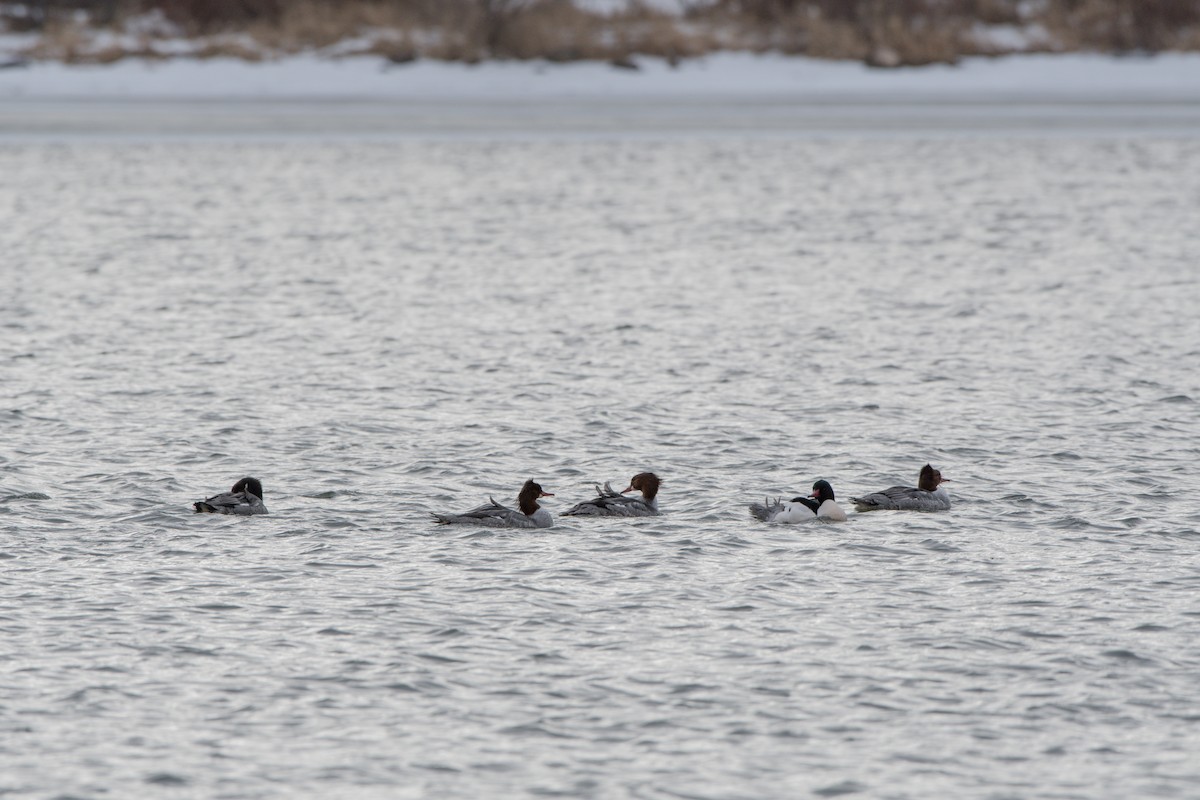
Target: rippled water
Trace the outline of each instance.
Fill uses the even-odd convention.
[[[1200,139],[1105,136],[804,139],[715,136],[231,141],[93,140],[0,142],[0,265],[0,434],[0,795],[15,797],[158,797],[1001,798],[1196,797],[1200,792],[1200,573],[1196,494],[1200,435]],[[665,477],[660,519],[561,519],[553,530],[506,532],[432,526],[427,510],[461,510],[539,479],[557,511],[645,468]],[[953,479],[951,513],[852,515],[844,525],[766,526],[749,518],[746,503],[829,479],[842,498],[914,479],[927,460]],[[188,505],[248,474],[263,478],[270,517],[193,516]]]

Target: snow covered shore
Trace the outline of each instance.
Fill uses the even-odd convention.
[[[643,59],[635,71],[601,63],[488,62],[476,66],[434,61],[385,66],[383,59],[364,57],[333,59],[304,56],[255,63],[229,59],[151,61],[124,60],[111,65],[70,66],[46,61],[0,70],[0,138],[93,137],[395,137],[722,136],[917,136],[1106,135],[1200,136],[1200,55],[1163,55],[1152,58],[1117,58],[1095,55],[1034,55],[964,60],[960,65],[878,70],[853,62],[726,53],[672,67],[660,60]]]
[[[660,60],[642,59],[637,70],[619,69],[604,63],[491,62],[478,65],[423,61],[398,66],[370,57],[331,59],[308,55],[255,63],[231,59],[144,61],[128,59],[109,65],[71,65],[37,62],[0,69],[0,107],[6,99],[278,99],[537,101],[667,97],[700,102],[707,98],[812,98],[854,100],[933,100],[969,102],[1036,102],[1066,100],[1085,102],[1200,102],[1200,54],[1164,54],[1152,57],[1116,57],[1097,55],[1034,55],[965,59],[961,64],[880,70],[855,62],[725,52],[672,67]]]

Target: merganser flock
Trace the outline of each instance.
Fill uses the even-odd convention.
[[[436,523],[513,528],[550,528],[554,526],[554,516],[537,502],[542,498],[555,496],[530,478],[521,488],[516,509],[508,508],[489,497],[488,503],[460,514],[430,513]],[[620,492],[614,491],[609,483],[595,485],[597,497],[574,505],[561,515],[566,516],[641,517],[660,515],[657,495],[663,481],[653,472],[642,472],[633,476],[628,487]],[[859,513],[880,510],[942,511],[950,508],[949,492],[941,484],[950,481],[929,464],[921,468],[917,487],[893,486],[885,490],[850,499]],[[798,496],[786,502],[779,498],[749,505],[750,515],[763,522],[789,524],[816,520],[847,521],[847,514],[836,502],[834,490],[828,480],[816,480],[808,497]],[[194,512],[240,515],[266,514],[261,481],[247,476],[234,484],[230,491],[193,503]],[[628,496],[634,490],[640,495]]]

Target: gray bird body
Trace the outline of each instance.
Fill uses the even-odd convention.
[[[612,489],[607,481],[602,487],[597,484],[595,488],[598,495],[595,499],[579,503],[563,513],[564,516],[602,516],[635,517],[655,516],[659,515],[657,500],[655,496],[647,497],[643,494],[639,496],[627,496]],[[654,491],[658,491],[656,482]]]
[[[263,491],[260,480],[247,477],[237,482],[229,492],[218,494],[193,504],[194,512],[199,513],[211,513],[248,516],[269,513],[263,501]]]

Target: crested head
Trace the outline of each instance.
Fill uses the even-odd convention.
[[[252,477],[245,477],[235,483],[231,490],[234,494],[245,491],[261,500],[263,499],[263,490],[261,482],[257,479]]]
[[[537,501],[541,497],[553,496],[553,494],[545,492],[541,486],[532,480],[527,480],[523,486],[518,496],[518,501],[521,512],[529,517],[541,507]]]
[[[653,500],[656,496],[661,484],[661,480],[653,473],[649,472],[644,472],[636,475],[631,479],[629,487],[621,493],[624,493],[635,490],[640,491],[646,500]]]
[[[828,481],[822,479],[817,481],[813,485],[813,490],[810,496],[817,498],[821,504],[827,500],[834,501],[835,497],[834,491]]]
[[[944,481],[940,472],[929,464],[927,464],[920,470],[918,486],[921,490],[932,492],[936,490],[939,484]]]

